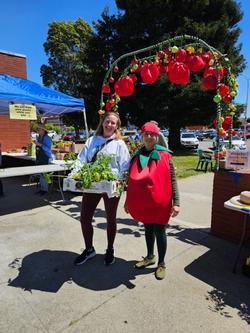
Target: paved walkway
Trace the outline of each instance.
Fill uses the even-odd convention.
[[[123,212],[123,197],[120,203],[118,215],[118,227],[115,250],[117,263],[107,268],[103,263],[103,254],[106,248],[105,216],[102,204],[97,209],[94,222],[95,231],[94,238],[97,256],[80,267],[73,267],[72,262],[83,246],[79,220],[80,196],[67,193],[65,197],[72,199],[63,204],[60,200],[60,193],[54,192],[45,197],[40,197],[34,194],[34,186],[29,186],[27,178],[20,178],[4,180],[5,197],[0,199],[0,333],[31,332],[106,332],[110,333],[129,332],[170,332],[227,332],[249,332],[250,316],[250,306],[249,279],[240,273],[232,274],[232,266],[237,247],[233,244],[214,237],[209,234],[211,215],[211,207],[213,175],[209,173],[179,181],[182,211],[178,218],[172,220],[168,229],[167,278],[158,282],[154,277],[154,267],[138,271],[132,265],[145,254],[144,229]]]

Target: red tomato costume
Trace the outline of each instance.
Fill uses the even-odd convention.
[[[171,211],[172,203],[172,187],[170,171],[169,160],[172,157],[167,148],[157,145],[156,145],[154,150],[147,156],[143,156],[143,148],[139,150],[132,160],[128,180],[128,185],[126,202],[129,212],[134,219],[146,224],[148,223],[153,224],[162,224],[164,225],[168,223]]]

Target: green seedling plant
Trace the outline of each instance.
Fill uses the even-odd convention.
[[[73,178],[81,181],[82,182],[82,186],[83,188],[88,189],[91,187],[93,182],[99,182],[102,180],[110,181],[117,180],[117,176],[113,174],[110,165],[113,156],[112,155],[102,154],[98,154],[95,162],[93,163],[85,163],[82,168],[77,171],[73,176]]]

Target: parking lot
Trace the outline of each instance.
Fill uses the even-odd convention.
[[[208,150],[208,149],[212,149],[212,139],[205,139],[202,141],[200,141],[199,145],[199,149]],[[250,149],[250,139],[247,139],[246,142],[247,148]]]

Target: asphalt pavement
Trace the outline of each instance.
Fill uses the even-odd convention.
[[[55,188],[46,196],[35,195],[36,186],[26,177],[3,179],[5,196],[0,201],[0,333],[32,332],[106,332],[110,333],[129,332],[165,332],[227,332],[249,332],[250,316],[250,306],[249,279],[238,270],[236,275],[231,272],[237,249],[237,245],[212,236],[210,232],[213,179],[213,173],[206,173],[179,181],[181,200],[181,212],[177,218],[171,220],[168,230],[167,275],[165,280],[159,281],[154,278],[155,265],[143,270],[135,270],[134,263],[146,254],[143,226],[134,221],[123,210],[124,196],[119,203],[115,248],[116,263],[109,267],[104,266],[103,255],[107,246],[105,212],[102,202],[97,208],[94,219],[94,240],[97,256],[77,268],[73,266],[74,259],[83,248],[79,219],[81,195],[65,192],[66,201],[62,203],[60,194]]]

